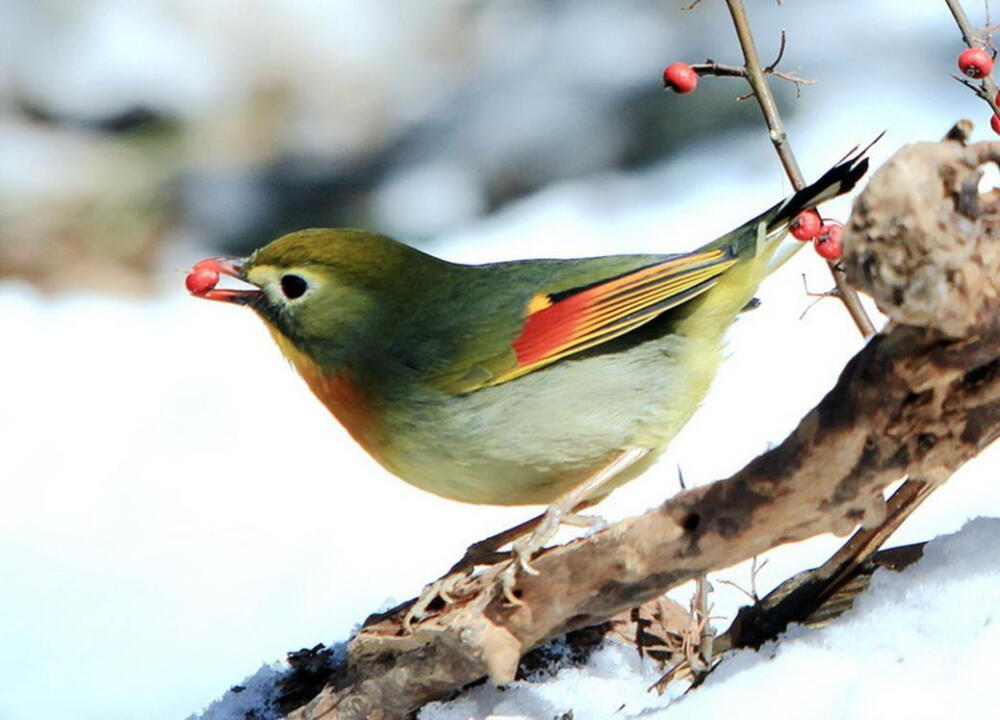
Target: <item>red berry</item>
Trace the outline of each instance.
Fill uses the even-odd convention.
[[[841,256],[843,249],[841,238],[843,233],[843,226],[838,223],[826,223],[820,229],[820,231],[813,239],[814,248],[819,255],[828,260],[836,260]]]
[[[214,288],[218,282],[220,277],[219,273],[214,270],[206,268],[195,268],[186,277],[185,284],[189,292],[194,295],[203,295]]]
[[[995,133],[1000,134],[1000,118],[997,114],[993,114],[990,121],[991,127]]]
[[[809,209],[801,212],[793,219],[789,226],[790,233],[798,240],[805,241],[812,239],[820,230],[822,225],[822,221],[818,212],[814,209]]]
[[[671,89],[679,94],[686,94],[691,92],[696,88],[698,80],[697,74],[690,65],[682,62],[676,62],[667,67],[664,71],[663,76],[664,87]]]
[[[984,48],[968,48],[959,55],[958,62],[958,66],[962,73],[972,78],[978,79],[987,76],[992,72],[993,64],[993,58]]]

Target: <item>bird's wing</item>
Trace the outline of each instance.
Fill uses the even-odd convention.
[[[525,292],[529,300],[520,315],[517,308],[504,308],[500,320],[486,324],[483,333],[469,332],[470,324],[464,317],[460,333],[454,333],[463,347],[448,356],[447,370],[432,373],[433,383],[447,392],[461,394],[508,381],[633,331],[659,315],[705,292],[719,280],[719,276],[739,261],[760,261],[756,279],[747,279],[742,288],[737,288],[735,313],[746,303],[745,292],[753,292],[757,282],[781,263],[771,261],[789,222],[802,210],[850,190],[868,170],[867,148],[851,153],[816,181],[738,228],[691,253],[657,258],[592,282],[579,285],[572,280],[553,291]],[[585,277],[592,278],[600,260],[605,270],[627,257],[586,259]],[[733,299],[733,294],[721,297],[723,303]]]
[[[541,292],[532,296],[524,308],[523,322],[511,336],[503,349],[467,363],[435,378],[438,388],[459,394],[506,382],[618,337],[648,322],[663,313],[705,292],[714,285],[718,277],[738,261],[727,248],[710,250],[675,256],[585,285],[550,293]]]

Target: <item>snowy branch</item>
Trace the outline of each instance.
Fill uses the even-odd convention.
[[[1000,434],[1000,193],[978,194],[979,164],[1000,161],[1000,142],[967,146],[957,140],[906,146],[878,171],[857,201],[845,237],[844,266],[853,285],[872,295],[892,320],[887,330],[873,338],[846,366],[837,383],[785,441],[726,480],[682,492],[642,516],[627,519],[592,535],[544,553],[533,562],[540,575],[519,575],[517,607],[505,602],[497,580],[505,564],[491,566],[469,580],[454,601],[406,634],[401,627],[406,607],[370,619],[348,646],[347,658],[313,699],[289,715],[299,720],[366,717],[401,717],[484,676],[499,684],[513,679],[522,655],[539,644],[572,630],[602,622],[700,574],[732,565],[782,544],[829,532],[848,534],[857,526],[876,527],[885,517],[884,487],[906,476],[941,483]]]

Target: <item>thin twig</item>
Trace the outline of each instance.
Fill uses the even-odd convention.
[[[787,39],[786,32],[783,28],[780,32],[780,39],[779,50],[776,59],[768,66],[764,70],[765,73],[769,73],[773,72],[783,57],[786,47],[786,43]]]
[[[730,586],[747,596],[753,603],[758,603],[761,599],[758,593],[756,580],[758,572],[768,563],[768,558],[760,562],[759,556],[755,555],[752,560],[750,575],[750,590],[748,590],[736,582],[728,579],[720,579],[716,582]]]
[[[702,63],[692,64],[691,67],[694,72],[700,76],[707,75],[721,77],[733,77],[746,78],[746,73],[745,68],[717,63],[709,59]]]
[[[780,32],[780,39],[779,50],[776,59],[769,65],[763,69],[763,73],[773,75],[778,78],[785,80],[794,84],[796,89],[796,98],[801,97],[801,85],[813,85],[817,81],[801,78],[793,73],[778,71],[777,68],[783,58],[786,47],[787,36],[786,32],[783,28]]]
[[[797,100],[801,95],[801,86],[806,85],[812,85],[816,83],[816,81],[798,77],[792,73],[778,71],[774,71],[769,73],[780,79],[790,82],[795,86]]]
[[[840,298],[839,292],[836,288],[826,291],[813,291],[809,288],[805,273],[803,273],[802,278],[804,291],[807,297],[815,298],[802,312],[799,317],[800,321],[804,319],[808,312],[821,301],[828,298]]]
[[[974,30],[961,4],[960,0],[945,0],[963,36],[963,40],[968,47],[974,47],[981,46],[983,43]]]
[[[768,86],[756,49],[745,8],[741,0],[726,0],[745,59],[746,78],[760,106],[769,131],[770,138],[792,184],[796,190],[803,188],[806,183],[791,149],[777,106]],[[841,299],[862,335],[867,338],[875,333],[874,326],[865,311],[856,292],[848,285],[844,273],[832,262],[828,262],[829,267]]]
[[[746,596],[750,601],[755,603],[759,601],[760,598],[755,595],[751,590],[747,590],[735,581],[724,579],[718,579],[717,582],[724,585],[732,587]]]
[[[791,150],[777,106],[764,76],[744,5],[742,0],[726,0],[745,59],[746,77],[759,103],[769,130],[770,138],[795,190],[803,188],[806,184],[803,175]]]
[[[813,85],[816,81],[799,77],[793,72],[787,72],[776,70],[783,57],[786,45],[786,31],[781,29],[779,51],[775,60],[761,71],[765,74],[769,74],[796,85],[796,97],[800,97],[802,85]],[[748,79],[748,74],[745,67],[722,64],[709,59],[704,62],[691,65],[692,70],[700,76],[733,77]],[[752,93],[737,98],[737,102],[741,102],[752,97]]]

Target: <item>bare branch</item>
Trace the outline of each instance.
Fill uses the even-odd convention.
[[[945,1],[955,20],[960,30],[963,40],[968,47],[980,47],[985,45],[984,41],[974,30],[961,4],[960,0],[945,0]]]
[[[791,150],[776,103],[764,76],[744,5],[741,0],[726,0],[744,56],[747,79],[763,113],[770,137],[778,155],[795,189],[800,189],[806,185],[803,175]]]

